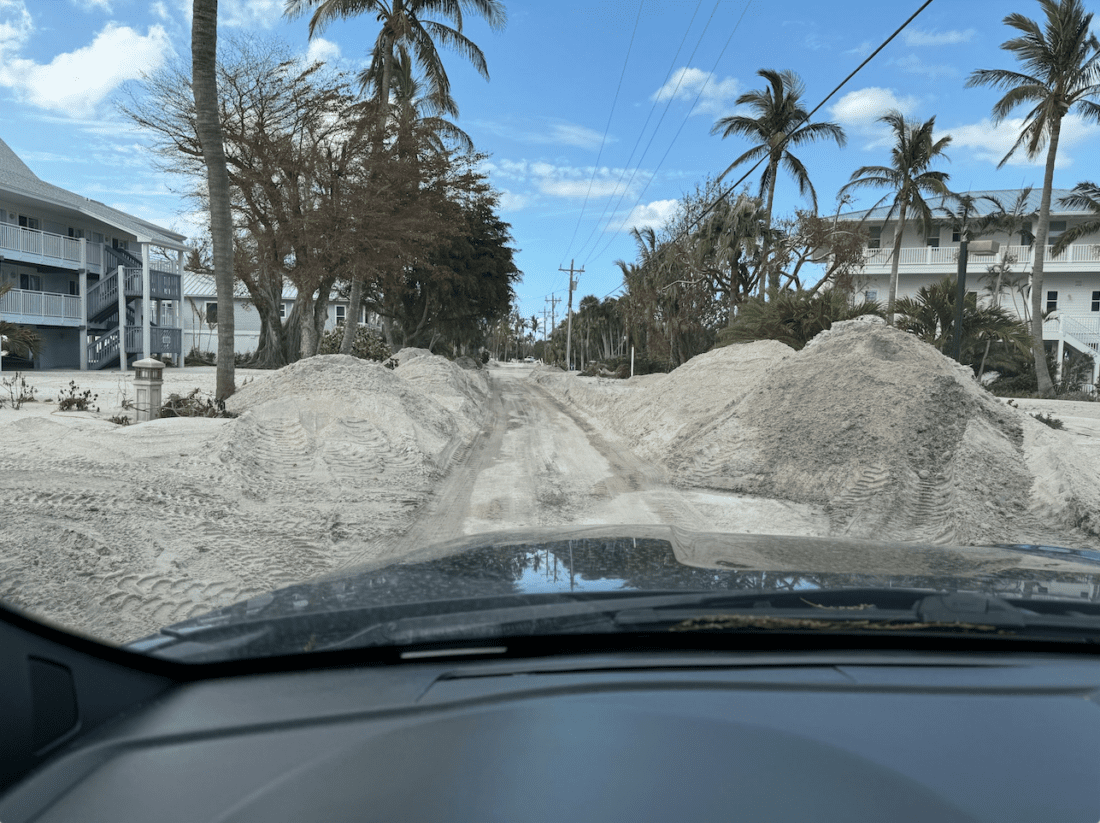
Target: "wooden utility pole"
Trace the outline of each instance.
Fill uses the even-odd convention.
[[[575,285],[574,276],[576,274],[584,273],[583,266],[580,270],[574,269],[574,261],[571,259],[571,264],[568,270],[559,267],[559,271],[563,272],[568,271],[570,276],[569,287],[567,331],[567,340],[566,361],[567,371],[571,371],[571,325],[572,315],[571,311],[573,290]]]
[[[557,302],[560,302],[560,298],[558,298],[552,294],[551,296],[545,299],[545,301],[551,304],[551,325],[550,330],[551,334],[550,339],[552,342],[552,335],[553,331],[556,327],[556,316],[555,311]]]
[[[545,308],[541,312],[543,319],[543,342],[545,343],[547,339],[547,318],[548,312]],[[552,332],[552,326],[551,329]]]

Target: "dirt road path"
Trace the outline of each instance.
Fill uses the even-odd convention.
[[[492,396],[484,428],[473,444],[453,459],[446,478],[406,532],[368,544],[345,565],[399,558],[420,548],[464,536],[488,532],[569,525],[666,524],[701,530],[787,534],[820,534],[828,521],[811,506],[715,492],[686,491],[672,487],[662,470],[634,456],[613,433],[574,408],[563,404],[529,378],[530,367],[503,365],[490,370]]]

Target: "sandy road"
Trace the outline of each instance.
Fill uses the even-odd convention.
[[[492,394],[484,427],[474,442],[453,458],[445,479],[403,534],[390,535],[363,547],[346,565],[401,558],[418,549],[464,536],[490,532],[572,525],[665,524],[700,530],[770,534],[820,534],[827,524],[825,515],[811,506],[718,492],[690,491],[673,487],[661,469],[633,455],[615,434],[574,408],[562,403],[529,378],[531,367],[503,364],[489,370]]]

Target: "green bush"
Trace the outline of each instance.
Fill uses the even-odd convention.
[[[352,347],[351,354],[362,359],[383,362],[392,357],[392,352],[379,331],[361,325],[357,331]],[[339,354],[344,332],[343,324],[323,334],[318,350],[318,354]]]
[[[847,294],[835,289],[813,293],[787,290],[778,292],[774,298],[764,301],[759,298],[751,298],[741,305],[732,325],[719,331],[716,347],[767,339],[777,340],[799,350],[820,332],[827,330],[836,322],[853,319],[865,315],[881,316],[883,310],[876,302],[864,301],[851,306]]]

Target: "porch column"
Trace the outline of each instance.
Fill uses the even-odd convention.
[[[151,356],[151,285],[150,262],[150,243],[142,243],[142,336],[143,358],[148,360]]]
[[[180,291],[178,300],[173,301],[174,317],[174,325],[179,331],[179,345],[177,353],[177,368],[184,368],[184,347],[182,323],[183,314],[182,309],[182,303],[185,298],[183,288],[184,266],[184,251],[181,249],[177,251],[177,273],[180,279]]]
[[[1058,331],[1056,369],[1055,380],[1061,381],[1062,377],[1065,337],[1062,319],[1059,313],[1057,317]]]
[[[81,371],[86,371],[88,367],[88,355],[87,351],[88,341],[87,268],[87,247],[85,238],[79,238],[80,258],[79,281],[80,323],[78,338],[80,348],[79,357],[79,367]]]
[[[124,373],[127,369],[126,332],[126,307],[125,284],[125,271],[123,266],[119,265],[116,270],[118,309],[118,320],[120,371]]]

